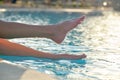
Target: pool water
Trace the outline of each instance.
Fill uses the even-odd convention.
[[[37,11],[31,12],[33,11],[7,11],[3,12],[0,12],[0,18],[1,20],[18,22],[21,23],[37,25],[40,24],[40,25],[55,24],[61,22],[65,20],[72,19],[79,17],[83,15],[86,15],[86,18],[84,22],[76,28],[67,34],[66,38],[62,44],[57,44],[51,40],[50,39],[42,38],[34,37],[36,38],[21,38],[17,39],[17,38],[13,39],[9,39],[9,41],[18,43],[34,49],[37,50],[41,51],[50,52],[54,54],[66,53],[71,54],[80,54],[84,53],[88,56],[87,57],[86,59],[78,60],[55,60],[39,58],[29,57],[4,56],[0,56],[0,58],[6,59],[11,61],[14,63],[22,65],[28,68],[30,68],[52,75],[57,76],[58,80],[120,80],[120,35],[120,14],[119,12],[109,11],[93,11],[85,14],[85,13],[80,12],[80,13],[57,12]]]

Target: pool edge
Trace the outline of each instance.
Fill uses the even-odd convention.
[[[60,12],[80,12],[87,13],[93,11],[95,9],[71,9],[73,8],[69,9],[71,8],[65,8],[63,9],[59,8],[61,9],[53,8],[44,8],[46,9],[42,8],[44,9],[38,8],[0,8],[0,12],[11,11],[47,11]]]
[[[47,79],[52,80],[57,80],[54,78],[55,77],[44,73],[42,73],[32,69],[28,69],[28,68],[21,66],[23,65],[18,65],[9,61],[1,59],[0,60],[0,80],[49,80]]]

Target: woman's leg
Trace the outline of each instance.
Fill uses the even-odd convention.
[[[85,17],[83,15],[83,17],[72,20],[65,21],[61,23],[53,25],[43,25],[45,26],[37,25],[30,25],[17,23],[11,22],[6,22],[0,21],[0,38],[7,38],[5,39],[12,38],[16,38],[31,37],[42,37],[51,39],[57,43],[61,43],[64,39],[67,33],[74,28],[83,21]]]
[[[19,44],[10,42],[4,39],[0,38],[0,54],[12,56],[29,56],[42,58],[57,59],[81,59],[86,57],[86,55],[84,54],[80,55],[76,55],[62,54],[49,54],[51,53],[37,51],[27,47],[23,46]]]

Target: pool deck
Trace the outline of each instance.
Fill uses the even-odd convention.
[[[0,59],[0,80],[56,80],[53,76],[43,73],[41,73],[37,71],[30,69],[24,67],[20,65],[17,65],[8,61]]]

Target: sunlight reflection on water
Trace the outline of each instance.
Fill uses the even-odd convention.
[[[83,28],[83,35],[82,39],[84,43],[82,44],[85,44],[89,46],[92,46],[97,49],[99,48],[103,48],[104,50],[104,48],[117,49],[120,47],[120,35],[119,37],[120,33],[120,24],[119,22],[120,18],[119,14],[112,12],[114,13],[109,12],[111,13],[107,12],[104,12],[104,16],[100,17],[102,16],[94,17],[95,18],[91,18],[88,20],[86,20],[86,24],[84,25],[87,26]]]

